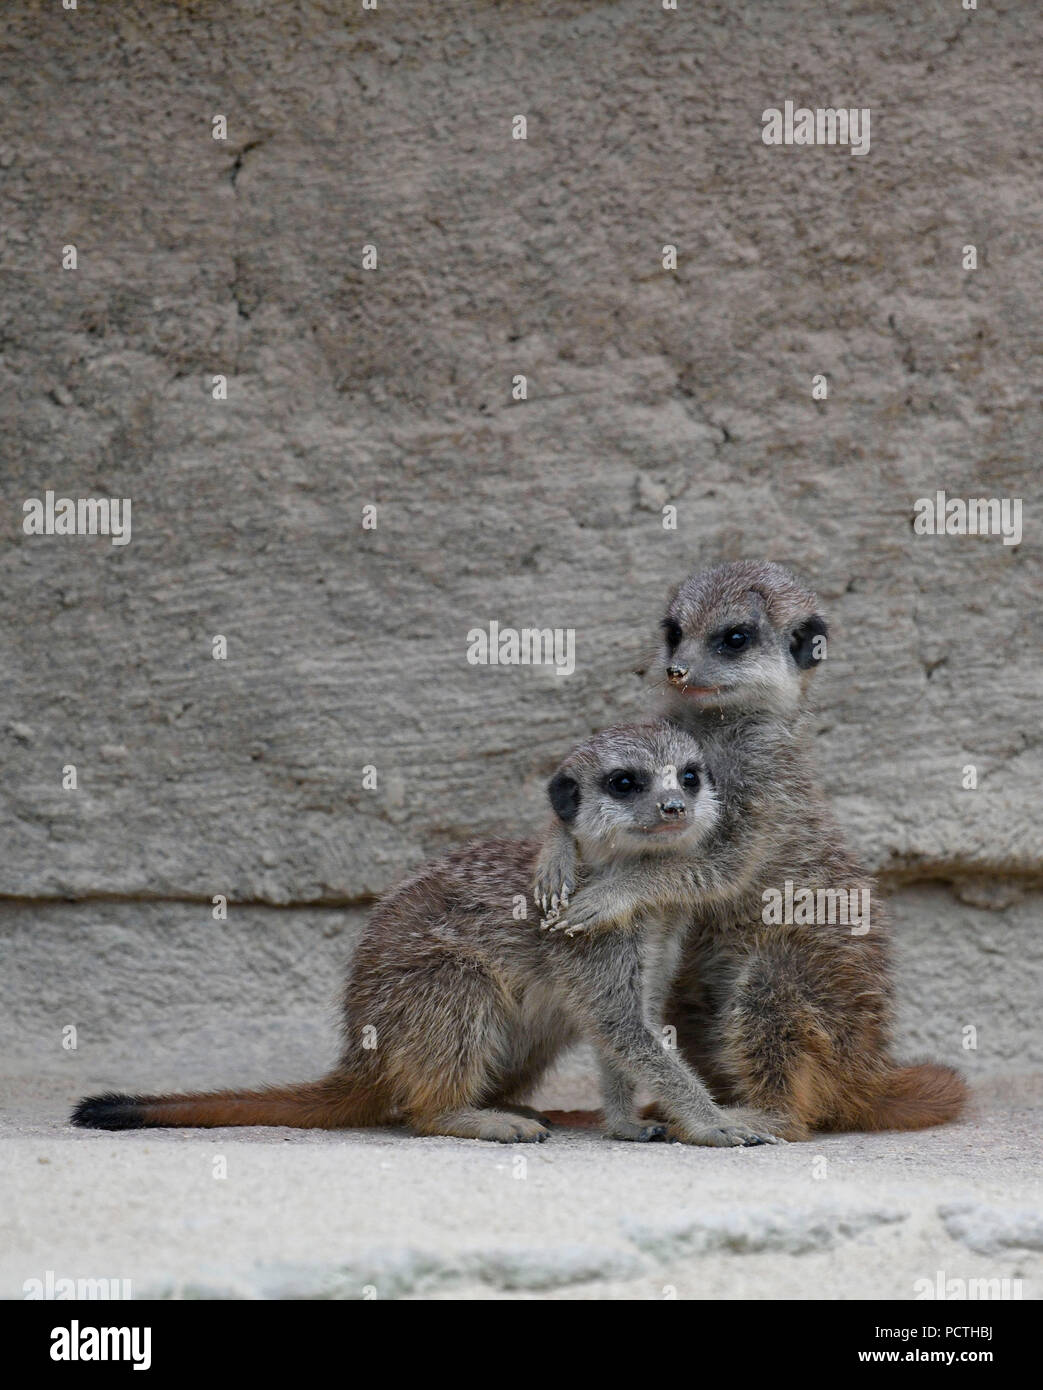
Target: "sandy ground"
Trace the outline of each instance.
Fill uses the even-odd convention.
[[[980,1088],[971,1115],[961,1124],[926,1134],[827,1136],[809,1144],[730,1151],[612,1142],[593,1133],[559,1130],[543,1145],[509,1147],[448,1139],[416,1139],[400,1131],[295,1132],[286,1130],[158,1131],[110,1135],[67,1127],[68,1081],[17,1082],[5,1105],[0,1134],[3,1204],[0,1228],[0,1295],[22,1299],[27,1279],[129,1279],[132,1297],[219,1298],[912,1298],[936,1295],[939,1280],[1011,1280],[991,1292],[1032,1299],[1043,1285],[1043,1218],[1040,1214],[1040,1083],[1026,1079]]]

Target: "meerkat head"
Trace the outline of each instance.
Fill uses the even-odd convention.
[[[827,625],[819,611],[817,597],[780,566],[767,562],[742,561],[692,574],[676,589],[661,624],[662,640],[652,674],[667,691],[667,707],[674,718],[695,709],[795,714],[804,701],[812,671],[825,656]]]
[[[547,791],[556,816],[569,828],[585,858],[594,861],[621,853],[689,851],[695,841],[705,839],[719,822],[720,806],[699,743],[674,725],[663,722],[645,726],[621,726],[602,731],[573,751],[551,779]]]

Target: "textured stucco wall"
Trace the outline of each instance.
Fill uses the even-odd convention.
[[[0,893],[23,901],[0,915],[20,991],[14,1052],[69,994],[63,960],[113,1047],[121,1033],[107,989],[111,921],[168,981],[198,969],[198,920],[213,893],[258,906],[231,954],[216,922],[196,993],[234,1016],[270,1003],[285,969],[272,939],[304,958],[330,919],[294,905],[364,901],[422,858],[475,833],[537,826],[545,774],[576,737],[648,706],[636,668],[668,587],[696,563],[760,554],[791,564],[818,587],[836,633],[817,686],[819,763],[852,839],[895,893],[908,966],[907,1032],[952,1055],[965,1022],[997,1040],[994,1065],[1014,1068],[1036,1055],[1026,1004],[1037,994],[1040,837],[1038,451],[1041,436],[1039,74],[1043,29],[1034,0],[1012,3],[737,4],[575,3],[303,4],[81,4],[75,13],[41,2],[10,7],[0,65],[11,115],[2,141],[0,622],[4,641]],[[577,673],[468,666],[464,634],[490,621],[576,629]],[[765,147],[760,112],[785,102],[871,108],[871,152]],[[1024,499],[1023,541],[913,535],[913,502],[936,491]],[[22,535],[22,501],[51,487],[60,495],[131,497],[133,541]],[[829,400],[811,400],[813,374],[828,375]],[[660,269],[663,244],[678,246],[677,272]],[[361,789],[364,764],[379,767],[379,791]],[[511,401],[514,374],[527,375],[529,400]],[[214,373],[228,376],[228,401],[211,399]],[[363,244],[378,246],[379,269],[361,269]],[[377,530],[360,528],[365,503],[379,505]],[[78,766],[78,791],[60,789],[66,763]],[[228,661],[210,659],[216,633],[228,637]],[[214,114],[227,116],[228,141],[210,138]],[[514,115],[527,115],[528,140],[510,139]],[[978,766],[978,790],[961,788],[964,764]],[[663,505],[678,506],[678,530],[662,529]],[[965,244],[978,246],[978,270],[961,268]],[[77,246],[77,270],[60,269],[65,245]],[[130,904],[57,905],[96,895]]]
[[[8,907],[4,913],[5,1005],[2,1017],[4,1071],[20,1078],[66,1079],[70,1094],[110,1087],[162,1088],[302,1079],[331,1064],[337,1053],[336,999],[341,973],[365,913],[356,909],[279,910],[259,907],[234,908],[227,923],[215,924],[201,905],[127,903],[78,903],[42,911],[36,903]],[[925,883],[896,896],[894,904],[898,942],[897,1041],[900,1055],[944,1058],[974,1079],[1000,1073],[1020,1076],[1043,1067],[1038,1021],[1038,977],[1028,965],[1038,952],[1039,898],[1034,894],[996,914],[957,903],[945,886]],[[568,1106],[597,1103],[585,1052],[565,1061],[543,1091],[545,1102]],[[75,1048],[64,1046],[68,1026],[76,1027]],[[971,1048],[964,1045],[967,1025],[975,1029]]]

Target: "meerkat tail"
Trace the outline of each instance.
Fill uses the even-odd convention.
[[[566,1128],[595,1129],[603,1128],[605,1121],[603,1110],[545,1110],[540,1113],[555,1126]]]
[[[934,1062],[903,1066],[896,1066],[888,1078],[881,1093],[869,1100],[864,1121],[867,1130],[913,1130],[944,1124],[957,1118],[963,1109],[969,1094],[966,1082],[957,1071]]]
[[[114,1130],[165,1127],[279,1126],[330,1129],[378,1123],[385,1109],[371,1089],[358,1086],[349,1075],[335,1073],[318,1081],[285,1086],[272,1086],[253,1091],[136,1096],[111,1093],[82,1099],[72,1112],[71,1123],[81,1127]]]

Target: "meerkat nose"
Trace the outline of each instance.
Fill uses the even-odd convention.
[[[671,681],[682,681],[688,676],[690,668],[673,665],[667,668],[667,675]]]
[[[684,801],[679,798],[673,798],[667,801],[657,803],[661,817],[666,820],[678,819],[686,814],[686,807]]]

